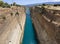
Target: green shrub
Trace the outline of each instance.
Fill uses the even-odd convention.
[[[11,13],[11,17],[13,14],[14,13]]]
[[[4,15],[3,19],[5,20],[6,18]]]
[[[57,4],[54,4],[54,6],[57,6]]]
[[[19,13],[17,11],[15,15],[19,15]]]
[[[42,4],[42,6],[45,6],[47,4]]]
[[[42,14],[45,13],[45,9],[43,5],[41,8],[41,12]]]
[[[8,4],[7,8],[11,8],[10,4],[9,6]]]

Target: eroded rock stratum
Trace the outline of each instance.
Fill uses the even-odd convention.
[[[31,12],[31,15],[34,26],[36,31],[37,37],[37,38],[39,42],[38,44],[60,44],[60,8],[59,10],[60,7],[57,7],[51,6],[47,8],[47,7],[42,8],[39,6],[35,6],[37,7],[32,7],[30,8]]]

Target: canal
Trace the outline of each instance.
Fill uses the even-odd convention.
[[[34,29],[32,22],[30,15],[30,13],[29,8],[26,8],[26,20],[25,24],[24,35],[22,44],[37,44],[37,42]]]

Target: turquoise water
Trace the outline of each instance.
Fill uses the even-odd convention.
[[[26,16],[26,20],[25,27],[23,40],[22,44],[37,44],[37,42],[34,30],[32,23],[31,16],[30,18],[30,14],[31,13],[27,12],[28,14]]]

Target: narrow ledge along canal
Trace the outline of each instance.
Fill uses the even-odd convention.
[[[34,29],[32,22],[30,15],[30,11],[29,8],[26,8],[26,20],[25,24],[24,35],[23,39],[22,44],[37,44],[37,41]]]

